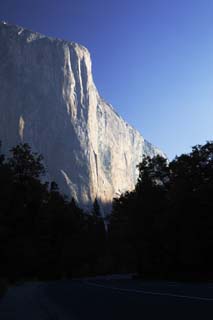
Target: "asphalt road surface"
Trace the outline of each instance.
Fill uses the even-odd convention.
[[[187,284],[171,282],[145,282],[137,280],[124,279],[117,280],[113,279],[109,280],[103,279],[84,279],[86,280],[59,281],[47,283],[34,283],[22,285],[9,289],[8,293],[0,302],[0,320],[76,320],[89,319],[96,320],[143,319],[147,320],[158,319],[203,319],[213,319],[213,283],[205,284]]]

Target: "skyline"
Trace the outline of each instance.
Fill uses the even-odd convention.
[[[158,147],[166,153],[170,160],[184,152],[189,152],[192,146],[213,139],[213,127],[211,121],[213,114],[212,106],[213,96],[213,44],[212,40],[213,28],[213,2],[206,0],[169,1],[165,0],[133,1],[100,1],[94,0],[89,2],[83,1],[52,1],[51,5],[46,1],[3,1],[1,5],[1,12],[0,19],[50,36],[80,43],[87,47],[91,54],[94,80],[100,93],[128,123],[140,131],[144,138]]]

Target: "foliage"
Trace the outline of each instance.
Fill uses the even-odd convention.
[[[95,199],[91,212],[87,213],[80,209],[74,199],[69,200],[61,194],[55,181],[50,183],[44,182],[45,172],[41,156],[32,152],[28,144],[20,144],[11,150],[11,156],[7,159],[0,153],[0,277],[11,281],[15,281],[28,278],[47,279],[99,274],[104,272],[138,272],[142,277],[186,279],[191,278],[213,280],[213,260],[212,256],[213,240],[213,142],[208,142],[204,145],[198,145],[192,148],[192,153],[178,156],[170,163],[165,159],[159,156],[153,158],[145,157],[138,166],[139,176],[134,190],[125,193],[113,200],[112,211],[107,228],[101,215],[99,201]]]
[[[52,279],[67,276],[75,276],[94,273],[95,265],[104,253],[105,245],[105,230],[103,226],[102,220],[98,221],[96,216],[86,214],[77,205],[74,199],[70,201],[61,195],[55,182],[51,182],[50,187],[47,182],[42,182],[45,171],[42,161],[42,156],[32,152],[28,144],[20,144],[11,150],[11,156],[7,160],[2,154],[0,157],[0,248],[1,264],[0,275],[12,281],[27,278]]]
[[[98,201],[96,197],[93,204],[93,208],[92,212],[95,217],[101,217],[100,207]]]
[[[177,157],[170,163],[165,159],[158,156],[153,158],[145,157],[138,166],[139,176],[135,189],[131,192],[123,195],[118,199],[114,200],[110,226],[110,232],[113,239],[113,247],[117,247],[117,259],[120,251],[126,252],[119,266],[126,265],[127,252],[131,251],[136,261],[136,270],[145,277],[171,277],[182,278],[194,275],[201,278],[213,276],[213,260],[211,254],[213,246],[213,142],[207,142],[206,144],[193,147],[191,153]]]

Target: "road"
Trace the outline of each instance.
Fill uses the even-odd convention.
[[[83,280],[70,280],[58,281],[47,283],[33,283],[11,288],[0,303],[0,320],[75,320],[90,319],[94,320],[143,319],[147,320],[158,319],[200,319],[204,320],[213,318],[213,284],[187,284],[171,282],[144,282],[137,280],[122,279],[118,280],[113,279],[109,280],[101,279],[87,279]]]

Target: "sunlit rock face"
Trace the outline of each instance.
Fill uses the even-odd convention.
[[[5,152],[18,143],[23,142],[29,143],[33,149],[43,155],[48,174],[48,178],[57,182],[62,193],[73,197],[83,206],[90,206],[96,196],[103,205],[111,202],[113,197],[134,187],[137,179],[137,171],[136,166],[145,154],[152,156],[163,152],[146,142],[139,132],[125,122],[113,109],[111,105],[107,103],[100,97],[93,80],[91,66],[90,54],[86,48],[78,44],[51,38],[26,30],[21,27],[0,23],[0,138]]]

